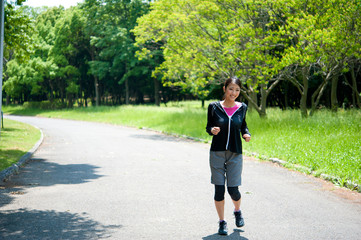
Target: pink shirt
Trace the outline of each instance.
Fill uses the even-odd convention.
[[[226,112],[228,116],[232,116],[237,109],[241,106],[241,103],[236,102],[236,105],[233,107],[229,108],[223,107]]]

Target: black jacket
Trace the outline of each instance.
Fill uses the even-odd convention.
[[[246,122],[245,118],[246,116],[247,106],[244,102],[241,105],[231,117],[229,117],[223,108],[219,101],[210,103],[208,107],[208,111],[206,131],[213,136],[211,147],[211,151],[224,151],[228,150],[235,153],[242,153],[242,149],[241,134],[250,134]],[[216,136],[211,133],[211,127],[220,127],[220,131]]]

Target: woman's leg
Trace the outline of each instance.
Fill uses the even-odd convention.
[[[225,201],[223,200],[221,201],[215,201],[215,204],[217,212],[219,217],[219,221],[224,221],[224,211]]]
[[[225,186],[223,185],[215,185],[215,196],[214,194],[215,205],[219,218],[220,221],[223,221],[224,219],[224,210],[225,200],[224,202]]]
[[[238,189],[238,187],[228,187],[227,189],[233,201],[234,206],[235,208],[234,213],[236,226],[239,227],[245,226],[244,225],[244,220],[240,209],[241,201],[241,195]]]
[[[240,210],[241,200],[240,198],[238,201],[236,201],[232,200],[235,208],[234,212],[235,211],[239,211]]]
[[[240,210],[241,200],[241,195],[239,191],[238,187],[227,187],[228,192],[232,199],[235,209],[235,211],[239,211]]]
[[[218,234],[223,235],[227,235],[228,233],[227,224],[225,220],[224,219],[224,212],[225,200],[224,202],[225,186],[223,185],[215,185],[215,195],[214,197],[216,209],[219,217],[219,225]]]

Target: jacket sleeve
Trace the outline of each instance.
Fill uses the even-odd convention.
[[[213,105],[211,102],[208,107],[207,118],[206,132],[210,135],[213,136],[213,134],[211,132],[212,127],[214,127],[213,120]]]
[[[251,135],[247,126],[246,119],[247,105],[243,104],[245,105],[245,109],[244,118],[242,122],[241,129],[241,133],[243,137],[244,134],[248,134]]]

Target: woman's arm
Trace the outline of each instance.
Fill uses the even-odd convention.
[[[213,136],[214,134],[212,132],[212,128],[214,127],[213,120],[213,106],[211,102],[208,107],[207,117],[207,121],[206,130],[208,134]]]
[[[251,135],[247,126],[246,119],[247,106],[245,106],[246,108],[244,116],[242,123],[241,128],[242,137],[244,138],[246,142],[249,142],[251,138]]]

